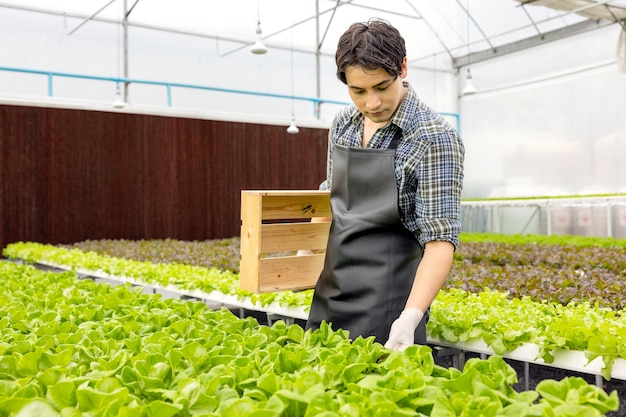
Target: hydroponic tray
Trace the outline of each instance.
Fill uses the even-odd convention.
[[[605,364],[600,356],[590,362],[586,357],[584,351],[560,350],[556,350],[552,352],[555,360],[551,363],[547,363],[542,358],[538,357],[540,346],[536,344],[526,343],[513,351],[502,354],[503,357],[523,362],[534,363],[571,371],[597,375],[601,375],[601,371]],[[493,349],[489,347],[485,341],[481,339],[477,339],[463,342],[462,341],[452,342],[437,338],[429,338],[428,342],[438,346],[449,347],[461,350],[480,354],[495,355]],[[617,357],[612,367],[611,377],[617,379],[626,380],[626,360]]]
[[[77,268],[78,269],[72,269],[65,266],[45,261],[37,261],[37,264],[62,270],[74,270],[77,274],[87,277],[108,280],[123,283],[128,283],[134,285],[161,291],[199,299],[208,302],[220,304],[226,306],[237,308],[242,308],[297,319],[307,319],[308,313],[302,308],[288,307],[282,306],[275,302],[265,305],[255,303],[249,298],[241,298],[215,291],[209,293],[198,290],[187,290],[181,289],[175,286],[163,286],[151,283],[147,283],[135,278],[111,275],[103,271],[96,271]]]
[[[208,293],[197,290],[183,290],[174,286],[162,286],[127,277],[111,275],[103,271],[97,271],[81,269],[74,269],[76,273],[85,277],[96,278],[129,284],[194,298],[227,306],[258,311],[290,318],[306,320],[309,314],[301,307],[285,307],[275,303],[264,305],[252,302],[249,298],[241,298],[215,291]],[[553,351],[554,360],[551,364],[538,357],[540,346],[535,344],[527,343],[512,351],[501,355],[506,358],[526,363],[533,363],[571,371],[601,376],[601,371],[604,366],[602,358],[598,357],[590,362],[582,351],[560,350]],[[463,351],[492,356],[496,354],[483,339],[464,341],[451,342],[438,338],[427,337],[427,343],[432,345],[451,348]],[[616,358],[611,371],[611,378],[622,380],[626,380],[626,359]],[[72,270],[71,268],[45,261],[38,261],[37,264],[62,270]]]

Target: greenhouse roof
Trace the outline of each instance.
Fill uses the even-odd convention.
[[[246,52],[255,41],[257,20],[262,28],[262,38],[267,48],[287,49],[314,54],[333,55],[338,37],[351,23],[377,17],[387,20],[399,28],[407,42],[407,54],[411,65],[446,70],[453,70],[469,62],[477,62],[565,37],[613,24],[626,25],[626,0],[601,1],[597,0],[398,0],[382,2],[375,0],[242,0],[217,1],[193,0],[68,0],[53,2],[45,0],[0,0],[0,7],[7,7],[63,14],[67,16],[67,33],[71,36],[80,36],[80,28],[91,20],[123,21],[126,14],[130,27],[145,27],[206,37],[217,43],[220,54],[226,55]]]

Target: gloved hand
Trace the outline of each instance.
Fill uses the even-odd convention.
[[[392,324],[388,340],[384,346],[385,348],[402,351],[414,343],[415,330],[425,314],[418,308],[405,308],[397,319]]]

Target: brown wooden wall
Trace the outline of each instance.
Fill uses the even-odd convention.
[[[31,241],[45,243],[70,243],[90,239],[162,239],[200,240],[238,236],[240,232],[240,193],[242,189],[316,189],[324,175],[328,132],[324,129],[301,128],[298,135],[287,134],[285,126],[278,126],[110,112],[22,106],[0,105],[0,176],[2,194],[0,201],[0,249],[14,241]]]

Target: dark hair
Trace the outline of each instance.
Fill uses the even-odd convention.
[[[404,39],[396,28],[386,21],[374,18],[366,22],[352,24],[339,40],[335,56],[337,68],[337,77],[346,85],[345,69],[349,66],[358,66],[370,70],[383,69],[391,75],[396,77],[401,74],[403,60],[406,55],[406,48]]]

